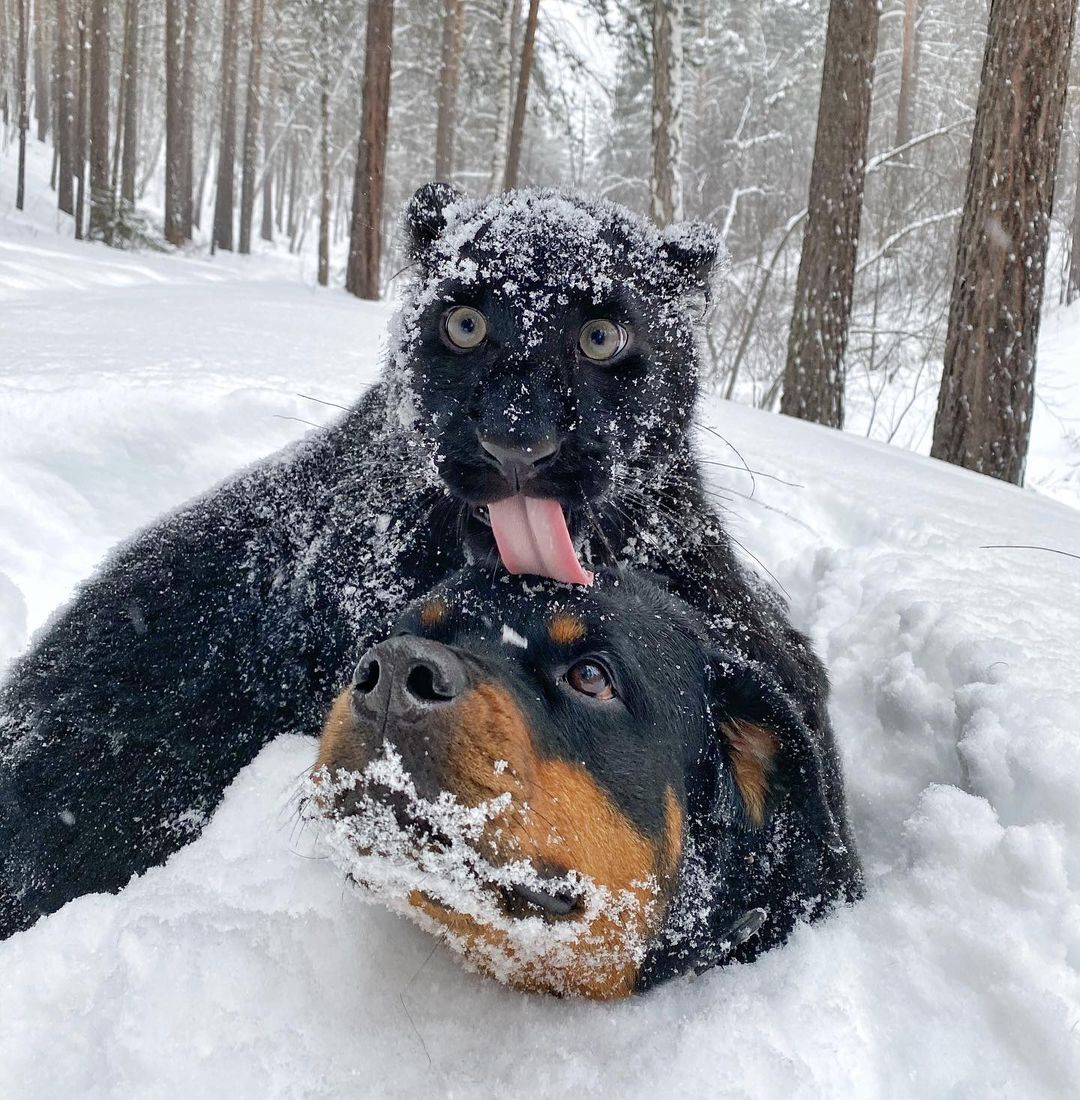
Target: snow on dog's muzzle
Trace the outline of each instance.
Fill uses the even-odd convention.
[[[434,931],[479,971],[522,989],[607,999],[632,993],[641,963],[663,920],[681,856],[682,816],[677,807],[668,807],[668,828],[657,841],[642,837],[582,764],[538,754],[527,722],[508,690],[494,682],[468,683],[468,670],[447,658],[448,648],[400,637],[389,651],[377,646],[359,667],[356,684],[339,697],[326,723],[308,793],[308,816],[320,820],[324,848],[364,892]],[[394,682],[407,683],[416,666],[437,669],[421,678],[434,695],[431,701],[396,700]],[[377,696],[378,681],[389,677],[384,697]],[[381,659],[377,678],[370,666]]]

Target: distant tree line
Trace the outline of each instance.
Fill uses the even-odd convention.
[[[6,141],[19,141],[17,204],[23,205],[26,140],[51,142],[57,207],[73,219],[74,231],[118,246],[163,243],[248,253],[258,238],[316,250],[318,282],[377,298],[401,263],[392,235],[395,213],[415,185],[436,176],[476,194],[522,184],[569,184],[625,203],[662,223],[701,218],[723,226],[733,258],[729,291],[715,300],[709,334],[711,382],[725,394],[837,427],[844,425],[853,388],[873,402],[865,430],[892,439],[907,409],[878,410],[878,394],[910,389],[911,403],[942,375],[932,453],[1007,480],[1022,481],[1031,414],[1038,319],[1046,292],[1068,302],[1080,297],[1080,96],[1068,96],[1077,0],[580,0],[577,20],[540,0],[0,0],[0,114]]]

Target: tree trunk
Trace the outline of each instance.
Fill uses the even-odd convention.
[[[109,14],[108,0],[92,0],[92,11],[90,65],[90,215],[89,234],[91,239],[111,239],[112,207],[110,181],[109,133],[110,75]]]
[[[70,16],[69,0],[57,0],[56,77],[56,96],[58,109],[56,138],[58,155],[58,208],[66,214],[74,214],[74,194],[75,96],[72,79],[73,75],[72,24]]]
[[[263,178],[261,223],[260,236],[263,241],[273,241],[274,215],[273,183],[275,172],[273,163],[264,165]],[[268,151],[274,148],[276,81],[271,87],[264,112],[263,135],[264,149]]]
[[[538,16],[539,0],[530,0],[530,3],[523,42],[514,113],[509,143],[503,188],[510,189],[517,187],[529,87],[532,67]]]
[[[445,0],[442,25],[442,41],[434,174],[436,179],[449,182],[453,172],[454,147],[457,119],[457,102],[464,34],[464,0]]]
[[[519,0],[496,0],[498,27],[497,49],[494,61],[495,130],[491,144],[492,156],[488,185],[488,192],[496,191],[502,186],[505,176],[513,69],[512,43],[513,33],[513,14]]]
[[[165,27],[165,65],[166,73],[165,96],[165,170],[164,237],[170,244],[179,247],[185,242],[184,220],[183,123],[184,105],[181,57],[183,33],[182,0],[166,0]]]
[[[653,76],[652,121],[653,160],[651,186],[651,216],[656,223],[663,226],[683,218],[681,171],[681,114],[683,57],[682,34],[682,0],[654,0],[652,31]]]
[[[89,112],[90,59],[89,54],[88,0],[79,0],[78,17],[78,98],[76,116],[76,184],[75,239],[82,239],[84,234],[86,203],[86,173]]]
[[[124,73],[125,96],[124,129],[120,192],[122,201],[129,207],[135,206],[135,195],[138,153],[138,74],[139,0],[127,0],[126,21],[126,33],[128,37],[125,50]]]
[[[0,121],[5,129],[9,126],[9,108],[7,74],[16,68],[9,59],[9,39],[13,33],[9,30],[6,0],[0,0]]]
[[[182,232],[185,240],[192,240],[195,219],[193,198],[194,192],[194,125],[195,103],[194,80],[194,55],[197,32],[197,20],[198,0],[188,0],[183,25],[180,133],[180,155],[182,222]]]
[[[916,34],[919,0],[904,0],[905,4],[901,53],[900,85],[898,99],[896,133],[894,147],[898,148],[907,144],[913,138],[913,119],[916,73],[915,68]],[[904,153],[897,159],[906,160],[908,154]]]
[[[221,64],[222,82],[220,128],[213,237],[213,247],[229,251],[233,250],[233,218],[235,155],[237,61],[238,45],[238,0],[224,0],[223,37]]]
[[[329,282],[329,234],[330,212],[330,190],[331,182],[329,140],[330,116],[330,75],[324,68],[321,79],[320,106],[320,208],[318,255],[318,282],[320,286],[327,287]]]
[[[1077,168],[1075,184],[1073,214],[1071,232],[1072,242],[1068,284],[1066,294],[1066,301],[1070,304],[1080,297],[1080,116],[1078,116],[1077,137]]]
[[[256,164],[258,148],[259,114],[261,99],[261,71],[263,0],[251,0],[251,32],[247,82],[247,91],[242,160],[242,173],[239,248],[240,254],[250,254],[252,226],[257,185]]]
[[[16,0],[18,21],[17,62],[16,78],[18,103],[17,117],[19,137],[16,201],[16,209],[24,210],[25,200],[26,145],[29,124],[27,97],[28,40],[29,24],[27,7],[30,0]]]
[[[34,61],[35,83],[35,111],[37,127],[37,139],[42,142],[46,141],[48,134],[50,114],[48,47],[48,25],[43,17],[42,0],[34,0],[34,32],[35,40]]]
[[[877,0],[831,0],[806,226],[798,274],[781,403],[783,413],[837,428],[843,426],[844,358],[847,343],[864,186],[873,71],[878,37],[879,9]]]
[[[1076,0],[992,0],[970,161],[964,212],[960,227],[942,379],[931,454],[936,457],[1019,485],[1023,482],[1033,408],[1036,355],[1053,196],[1076,11]]]
[[[360,298],[378,299],[381,250],[381,225],[388,127],[393,19],[393,0],[368,0],[364,74],[362,89],[361,129],[354,184],[349,254],[346,277],[346,289]]]
[[[193,198],[193,226],[201,228],[201,219],[205,204],[206,187],[212,156],[213,145],[216,134],[216,119],[211,113],[206,126],[200,163],[199,182]]]

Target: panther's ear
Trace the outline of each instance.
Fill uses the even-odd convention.
[[[782,804],[787,804],[815,836],[830,848],[843,847],[839,824],[830,806],[827,774],[819,740],[811,730],[794,702],[766,667],[734,655],[716,655],[710,663],[711,683],[709,699],[710,726],[725,765],[720,787],[721,797],[734,806],[736,819],[749,830],[765,827]]]
[[[702,293],[709,297],[719,287],[727,270],[729,258],[721,233],[714,228],[700,223],[677,223],[666,228],[662,234],[661,252],[665,259],[678,274],[687,293]]]
[[[464,197],[462,193],[449,184],[441,182],[431,182],[420,187],[413,195],[406,206],[403,220],[407,238],[407,248],[411,259],[422,262],[434,243],[446,228],[446,208]]]

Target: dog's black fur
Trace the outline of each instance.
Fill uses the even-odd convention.
[[[590,590],[517,579],[474,568],[463,571],[403,615],[389,641],[373,648],[358,665],[348,709],[334,708],[319,759],[330,775],[361,771],[389,742],[416,787],[434,805],[444,790],[469,806],[502,793],[492,769],[507,777],[506,793],[515,792],[527,825],[509,841],[502,823],[492,833],[497,860],[524,850],[551,852],[544,869],[552,876],[576,871],[628,887],[633,850],[642,837],[659,853],[660,896],[670,900],[661,922],[650,930],[645,954],[630,982],[582,982],[575,991],[604,997],[646,989],[675,975],[735,960],[746,961],[785,940],[798,920],[815,920],[837,903],[857,898],[862,876],[847,821],[840,763],[829,724],[809,725],[773,666],[747,656],[737,623],[708,627],[702,615],[651,577],[635,571],[603,572]],[[527,777],[552,760],[587,772],[604,798],[557,798],[531,816],[527,807],[537,793]],[[607,832],[607,848],[591,867],[551,866],[575,845],[549,837],[599,836],[613,811],[629,828]],[[537,914],[549,920],[576,919],[562,904],[549,913],[533,891],[531,905],[510,894],[504,901],[510,919]],[[531,974],[527,986],[560,990],[560,976]],[[528,749],[521,748],[516,714],[528,729]],[[477,703],[477,692],[506,701],[493,707]],[[365,797],[396,798],[376,783]],[[349,786],[342,813],[363,788]]]
[[[415,275],[393,330],[385,378],[337,423],[212,491],[122,546],[49,626],[0,689],[0,937],[20,929],[85,892],[115,890],[195,836],[236,772],[280,731],[314,730],[352,660],[408,602],[471,559],[496,567],[493,542],[478,507],[508,492],[481,459],[478,428],[519,445],[554,434],[563,442],[557,460],[533,491],[559,497],[587,560],[628,561],[667,577],[674,592],[711,621],[729,617],[740,624],[740,652],[771,667],[807,722],[821,728],[827,687],[824,671],[774,595],[742,570],[703,491],[689,437],[698,385],[694,314],[719,262],[720,240],[707,229],[662,234],[619,207],[552,192],[520,192],[470,204],[444,185],[429,185],[414,196],[404,219]],[[580,321],[595,316],[617,316],[633,334],[626,352],[604,369],[583,361],[576,344]],[[473,353],[450,353],[440,324],[448,303],[479,303],[490,316],[492,336]]]

